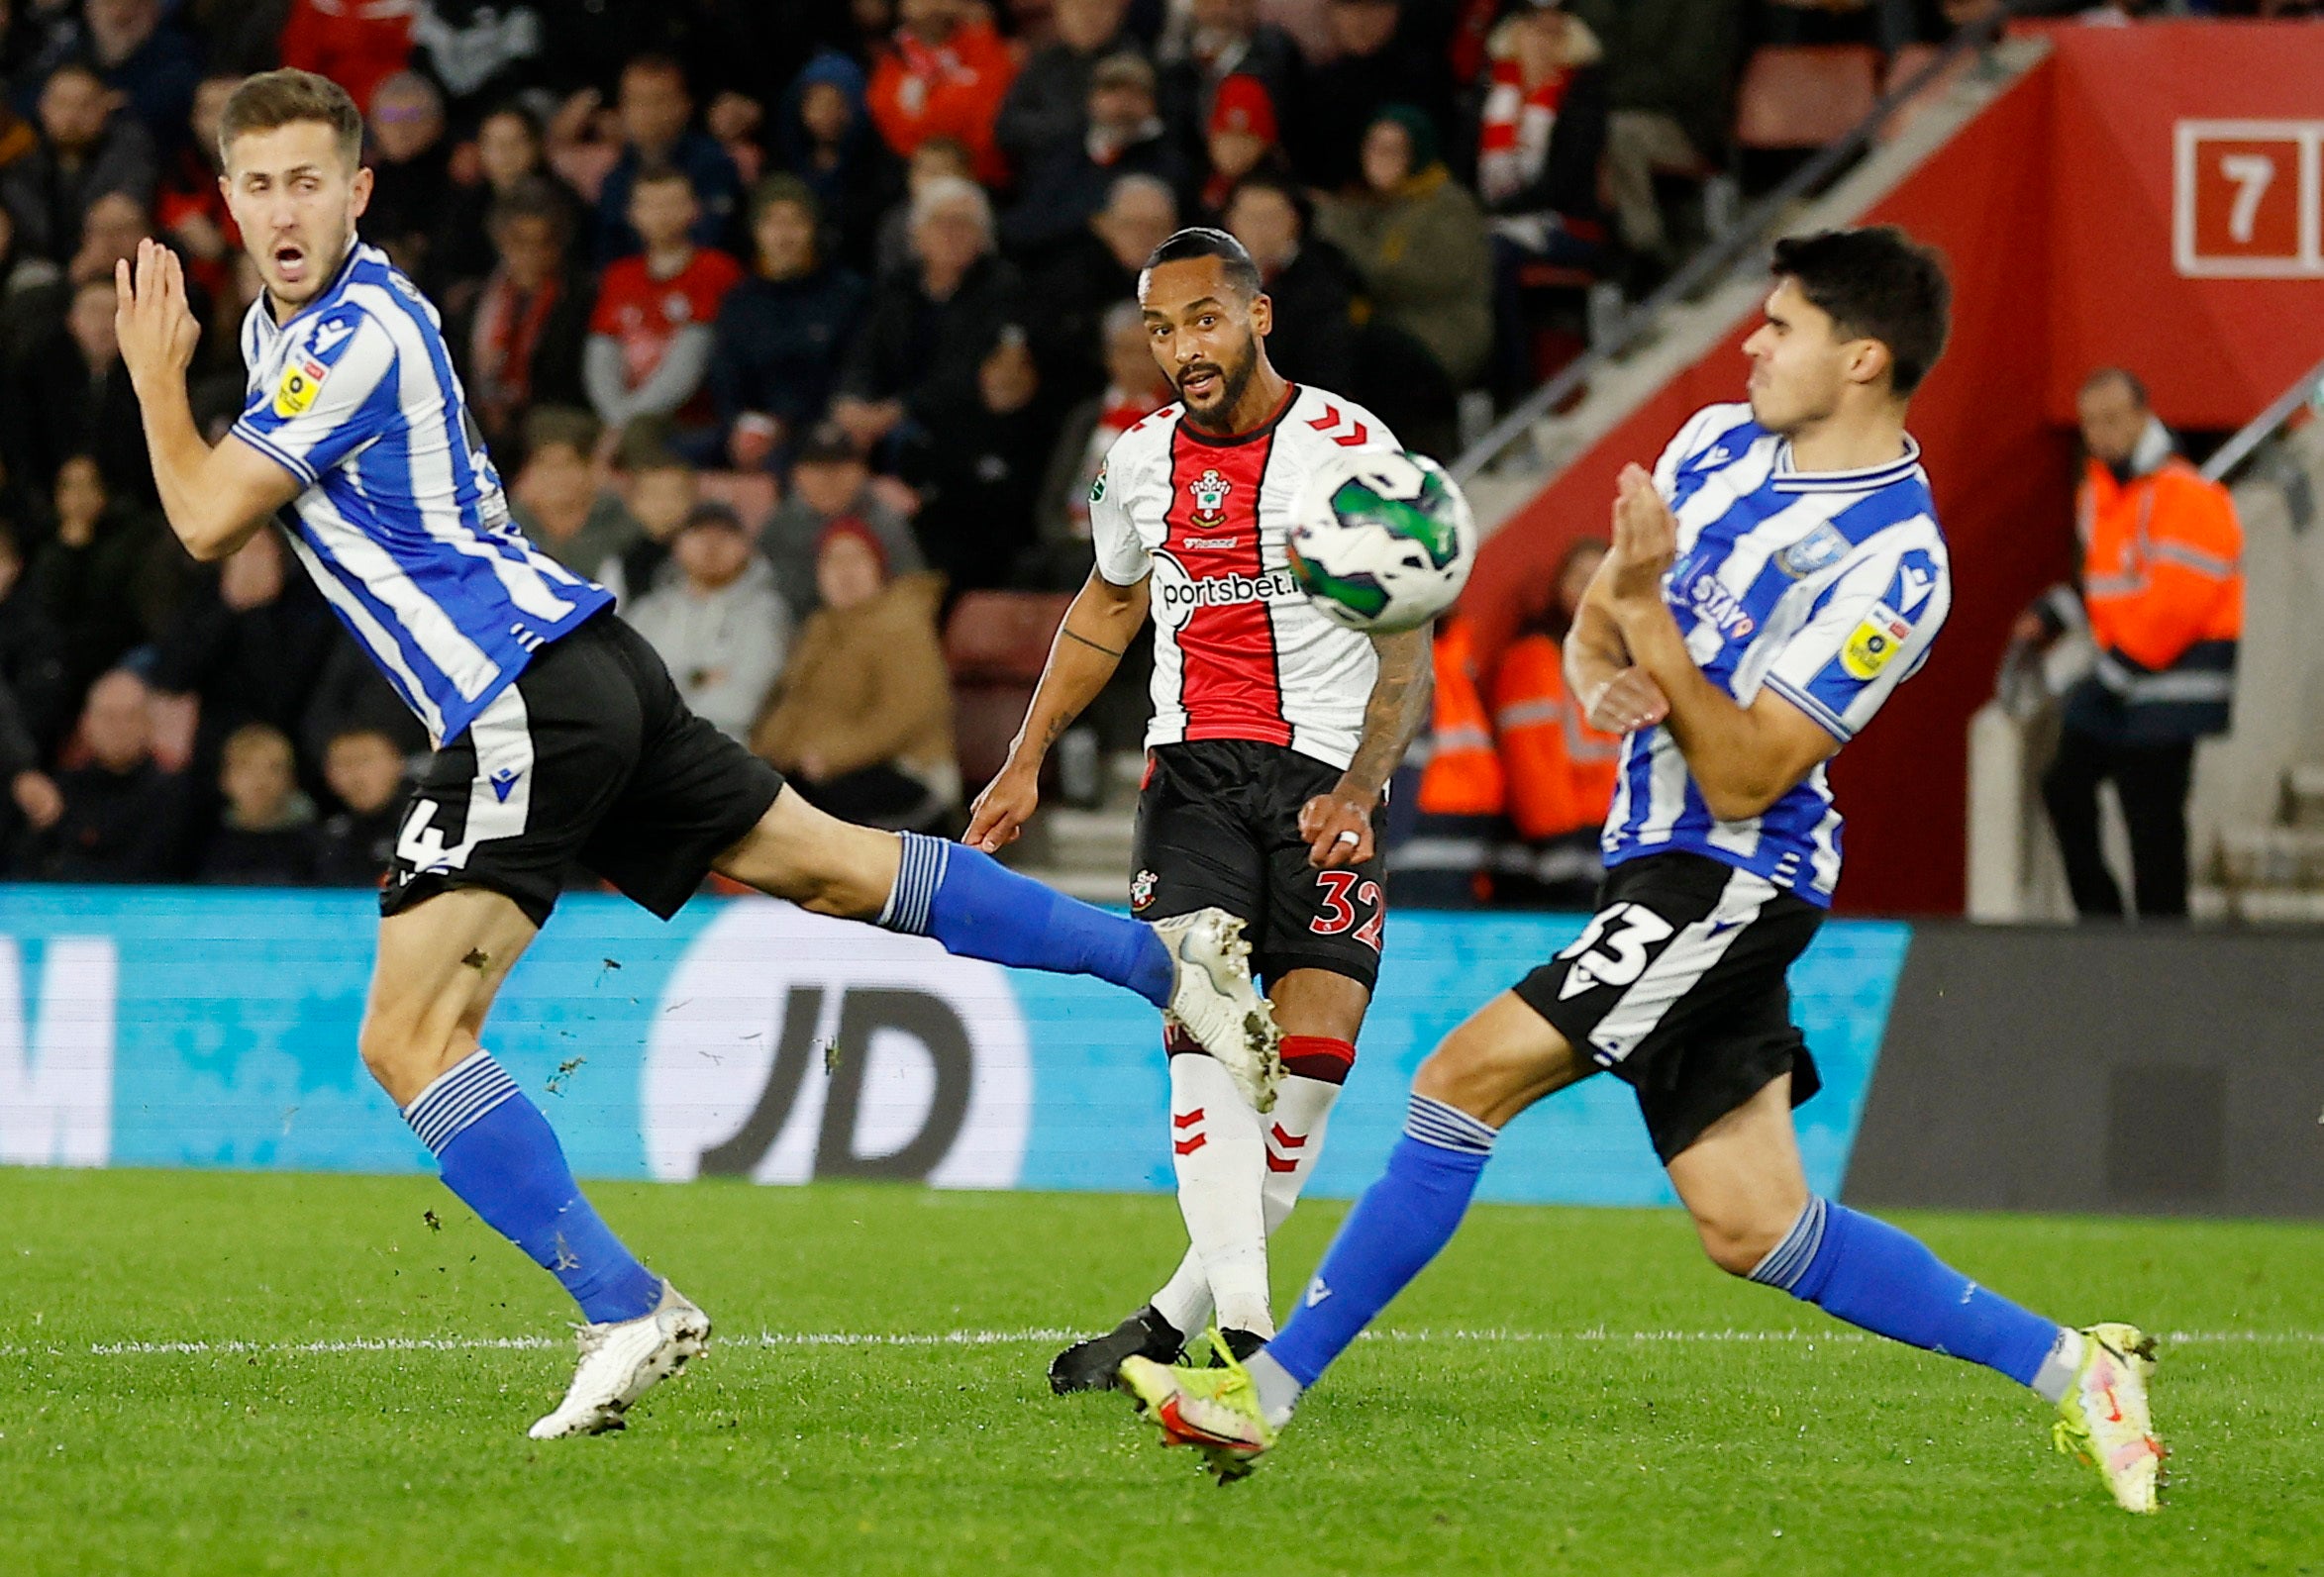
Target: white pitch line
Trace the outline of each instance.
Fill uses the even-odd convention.
[[[564,1348],[564,1339],[530,1335],[503,1337],[387,1337],[323,1339],[301,1342],[227,1340],[120,1340],[76,1348],[0,1345],[0,1357],[36,1356],[324,1355],[399,1352],[531,1351]],[[1809,1344],[1880,1340],[1866,1331],[1846,1330],[1693,1330],[1540,1331],[1494,1329],[1422,1329],[1365,1331],[1363,1338],[1401,1344]],[[714,1339],[717,1346],[761,1348],[990,1347],[1048,1344],[1079,1334],[1060,1327],[1010,1331],[964,1330],[942,1332],[761,1332]],[[2159,1341],[2172,1345],[2324,1345],[2324,1331],[2210,1331],[2157,1332]]]

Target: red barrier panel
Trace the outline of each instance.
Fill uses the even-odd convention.
[[[2200,24],[2056,31],[2057,49],[1863,218],[1899,225],[1948,253],[1957,297],[1948,356],[1913,403],[1911,426],[1922,444],[1958,580],[1954,615],[1929,663],[1835,764],[1834,779],[1848,823],[1841,907],[1859,912],[1957,914],[1964,901],[1967,720],[1986,697],[2015,612],[2071,566],[2072,390],[2090,365],[2126,361],[2148,379],[2165,419],[2186,426],[2233,427],[2252,416],[2324,351],[2324,282],[2178,273],[2171,202],[2186,121],[2284,116],[2282,93],[2303,92],[2315,116],[2324,114],[2324,27]],[[1706,403],[1743,397],[1742,327],[1567,467],[1487,544],[1465,600],[1486,650],[1496,651],[1573,535],[1604,532],[1615,473],[1631,459],[1649,464],[1685,416]],[[2186,216],[2198,246],[2225,240],[2250,253],[2282,241],[2285,223],[2264,193],[2239,217],[2234,203],[2259,181],[2245,161],[2225,192],[2192,189]],[[2259,157],[2275,148],[2203,145],[2203,159]],[[2314,236],[2316,221],[2292,207],[2291,241]]]

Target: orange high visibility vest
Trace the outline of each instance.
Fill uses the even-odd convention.
[[[2242,531],[2226,488],[2204,480],[2191,464],[2174,454],[2157,469],[2122,484],[2101,462],[2089,461],[2077,501],[2077,524],[2084,545],[2083,594],[2093,640],[2100,650],[2097,678],[2145,723],[2190,737],[2225,730],[2243,619]]]
[[[1613,794],[1622,739],[1590,729],[1565,681],[1561,645],[1546,635],[1533,633],[1514,641],[1503,654],[1493,682],[1493,717],[1507,783],[1509,815],[1523,838],[1538,840],[1603,825]]]
[[[1504,800],[1503,769],[1495,749],[1486,711],[1478,689],[1473,642],[1466,623],[1454,614],[1440,620],[1432,649],[1435,681],[1430,756],[1418,789],[1417,806],[1424,815],[1494,816],[1502,812]]]

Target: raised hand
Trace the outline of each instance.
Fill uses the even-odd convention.
[[[1677,523],[1645,469],[1634,463],[1625,467],[1619,478],[1617,495],[1612,512],[1612,543],[1607,562],[1610,593],[1617,602],[1643,602],[1661,598],[1662,580],[1675,558]]]
[[[134,385],[141,392],[160,380],[174,379],[181,383],[198,345],[201,330],[188,305],[183,267],[174,252],[150,237],[140,242],[135,259],[116,262],[116,333],[119,348]]]

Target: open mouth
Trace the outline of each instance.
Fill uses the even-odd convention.
[[[1222,376],[1216,367],[1198,366],[1182,374],[1178,386],[1181,394],[1191,401],[1200,402],[1215,394],[1222,385]]]
[[[306,249],[294,243],[284,243],[274,246],[272,260],[278,274],[285,283],[298,283],[304,279],[308,263]]]

